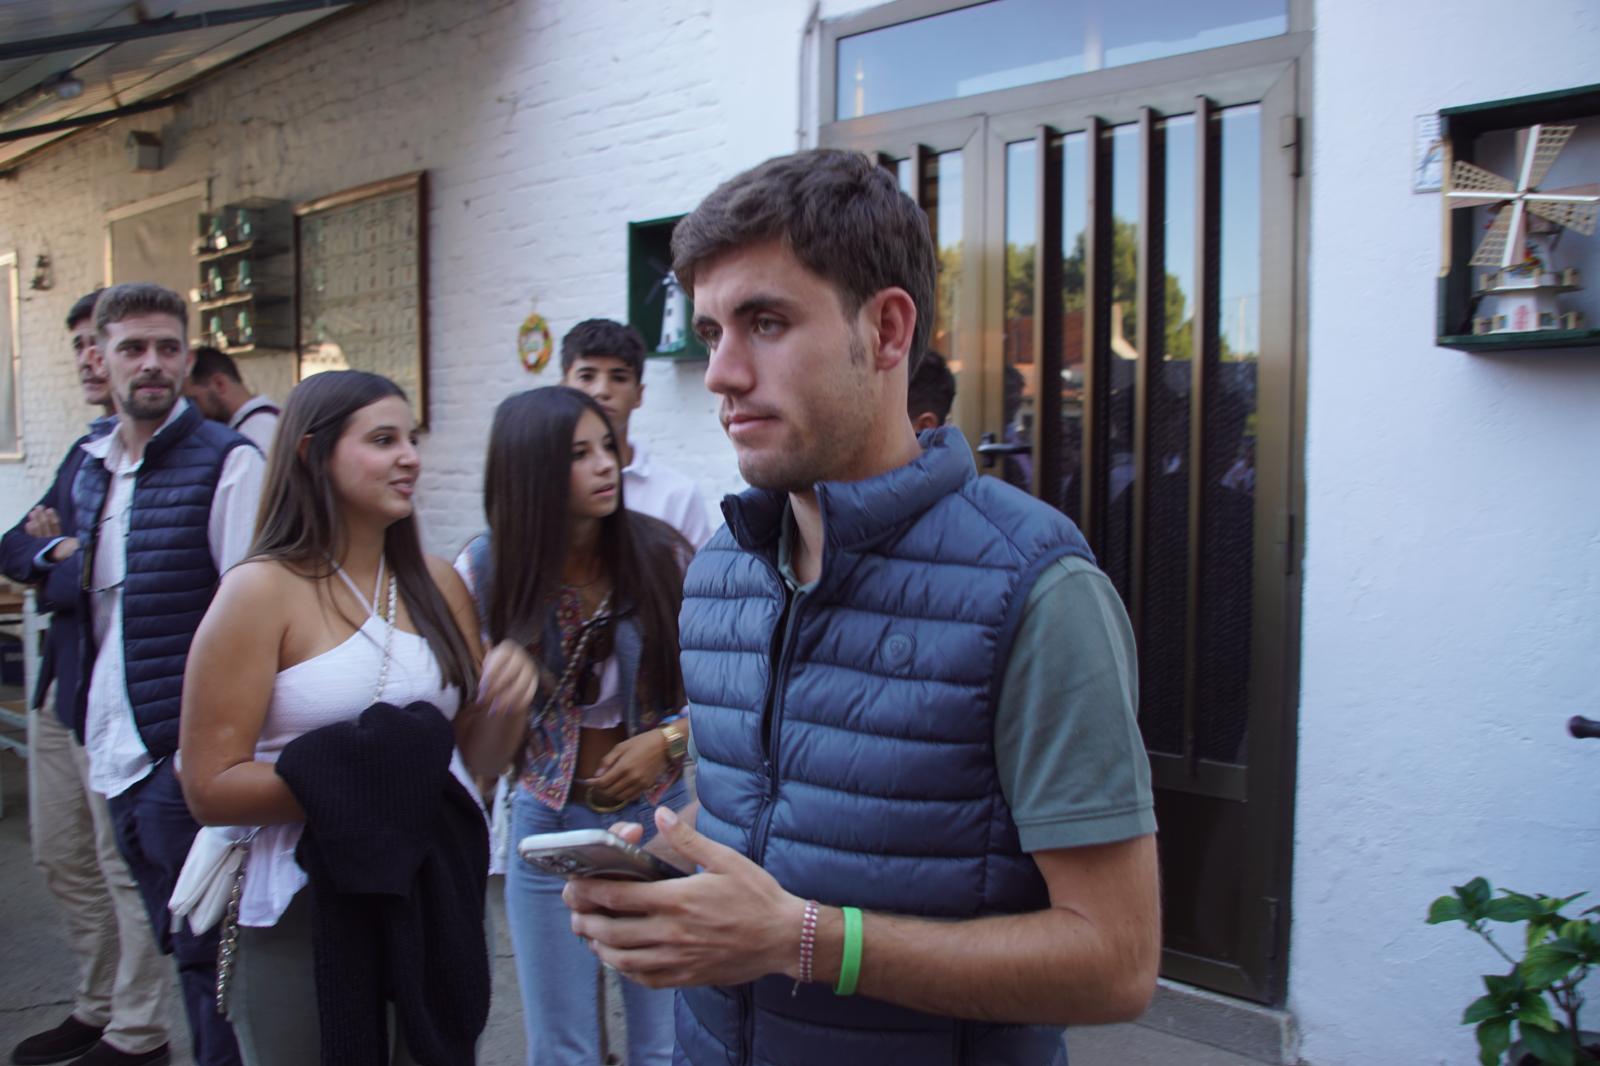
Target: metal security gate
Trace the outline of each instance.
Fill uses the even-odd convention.
[[[821,143],[874,152],[927,211],[941,262],[931,346],[947,356],[959,384],[952,418],[979,452],[982,465],[1064,511],[1081,525],[1128,608],[1140,647],[1141,724],[1156,788],[1163,884],[1164,975],[1256,1001],[1281,1002],[1285,986],[1298,627],[1301,384],[1298,380],[1300,68],[1307,37],[1293,34],[1214,53],[1092,75],[824,125]]]

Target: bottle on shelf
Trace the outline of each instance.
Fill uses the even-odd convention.
[[[219,313],[214,313],[210,316],[206,336],[207,344],[224,350],[230,346],[228,337],[223,326],[223,316]]]

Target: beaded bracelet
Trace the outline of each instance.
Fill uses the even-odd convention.
[[[814,900],[807,900],[803,914],[799,964],[799,975],[790,995],[797,994],[800,983],[810,983],[813,979],[813,968],[816,933],[819,915],[819,904]]]

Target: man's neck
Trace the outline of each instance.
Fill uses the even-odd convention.
[[[247,403],[254,399],[254,394],[242,389],[232,390],[225,399],[228,411],[228,424],[232,422]]]
[[[798,543],[792,546],[791,561],[796,577],[805,585],[820,577],[824,529],[820,506],[815,489],[810,488],[803,491],[789,493],[790,507],[795,520]],[[874,457],[853,474],[831,479],[851,482],[868,480],[909,464],[923,453],[907,419],[900,422],[883,446],[866,449],[863,454]]]
[[[134,419],[123,415],[119,420],[117,431],[125,456],[130,460],[135,461],[141,460],[147,445],[166,420],[166,416],[156,420]]]
[[[628,439],[626,426],[615,431],[615,437],[619,462],[623,468],[631,466],[634,458],[633,449]]]

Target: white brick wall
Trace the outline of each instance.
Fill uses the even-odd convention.
[[[52,256],[57,284],[49,293],[24,292],[22,315],[25,461],[0,465],[0,522],[13,523],[43,488],[84,420],[62,321],[74,298],[103,281],[106,211],[209,178],[214,204],[256,195],[298,201],[412,170],[430,171],[430,429],[424,444],[423,520],[429,547],[449,553],[481,525],[480,481],[487,426],[497,401],[512,391],[557,381],[557,370],[529,376],[517,360],[514,338],[525,315],[537,308],[558,336],[583,317],[626,317],[626,222],[687,211],[718,182],[743,167],[796,146],[799,37],[809,8],[800,0],[766,0],[756,7],[727,0],[578,0],[460,3],[455,0],[377,0],[205,81],[177,111],[135,117],[71,139],[24,166],[13,181],[0,181],[0,249]],[[697,477],[711,505],[740,481],[702,381],[704,363],[648,365],[646,405],[634,419],[634,434],[662,459]],[[121,145],[132,128],[159,129],[167,148],[165,169],[149,175],[130,172]],[[251,384],[281,399],[292,377],[287,358],[244,363]]]

